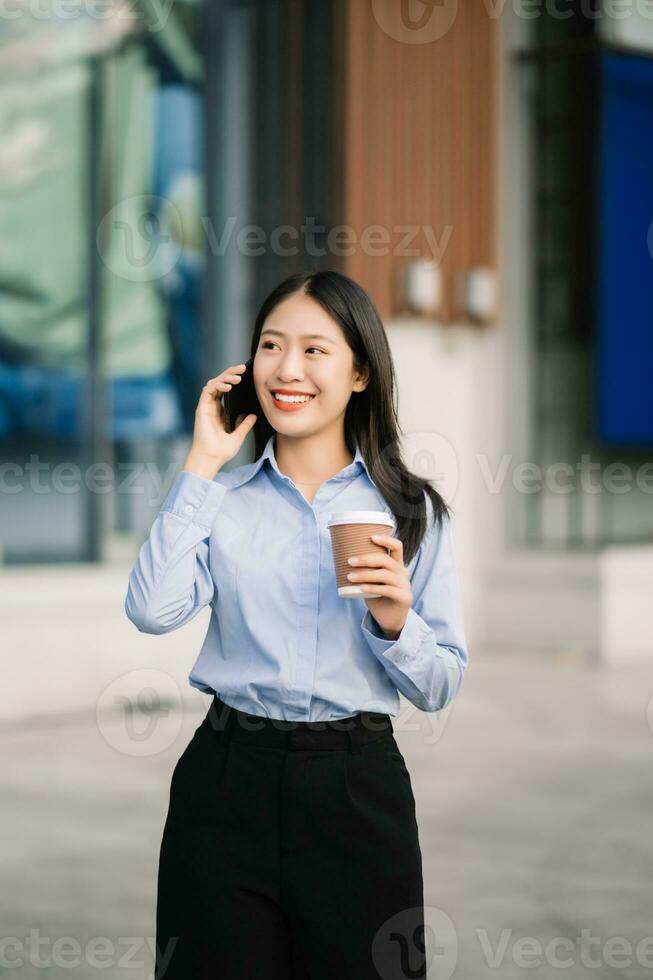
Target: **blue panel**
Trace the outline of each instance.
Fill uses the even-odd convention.
[[[599,135],[597,290],[597,427],[599,439],[608,444],[653,447],[653,59],[604,51],[600,55],[601,100]]]

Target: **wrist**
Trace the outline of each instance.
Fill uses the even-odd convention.
[[[221,468],[223,462],[217,458],[204,455],[191,450],[188,454],[182,468],[183,471],[190,472],[206,479],[212,480]]]
[[[391,631],[383,630],[384,635],[384,639],[388,640],[392,640],[394,641],[398,639],[400,635],[401,631]]]
[[[383,634],[383,638],[387,640],[394,641],[399,639],[404,628],[406,621],[405,619],[403,623],[399,628],[393,629],[386,629],[385,627],[381,627]]]

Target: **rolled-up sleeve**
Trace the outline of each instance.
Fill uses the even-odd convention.
[[[213,600],[215,587],[209,565],[209,539],[212,526],[227,492],[227,487],[219,483],[182,470],[173,483],[131,570],[125,602],[125,613],[141,632],[159,634],[178,629]]]
[[[411,576],[413,603],[399,637],[393,640],[384,638],[384,634],[368,608],[361,622],[362,632],[372,652],[380,661],[399,691],[421,710],[429,712],[440,710],[448,705],[460,689],[468,658],[459,581],[450,521],[446,514],[442,521],[429,529],[422,540]]]

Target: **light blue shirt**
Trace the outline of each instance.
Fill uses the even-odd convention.
[[[401,695],[427,713],[444,708],[459,691],[468,659],[457,570],[450,523],[433,527],[431,502],[427,497],[429,528],[409,566],[413,603],[398,639],[386,639],[362,598],[343,599],[338,595],[328,521],[332,512],[362,509],[384,510],[394,521],[388,532],[395,537],[396,520],[371,478],[359,447],[352,463],[321,484],[311,504],[289,477],[281,473],[275,459],[273,433],[257,461],[218,473],[213,481],[182,470],[174,481],[131,570],[125,604],[126,614],[141,632],[159,634],[178,629],[208,604],[212,608],[207,633],[189,676],[189,685],[208,693],[216,692],[225,703],[248,713],[293,721],[317,721],[346,717],[364,710],[398,715]]]

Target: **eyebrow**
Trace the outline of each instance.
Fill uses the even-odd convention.
[[[319,339],[330,343],[334,343],[333,339],[325,335],[317,334],[305,334],[300,337],[300,339]],[[287,336],[287,335],[279,331],[270,329],[266,329],[262,331],[261,336],[268,334],[276,335],[283,338]]]

